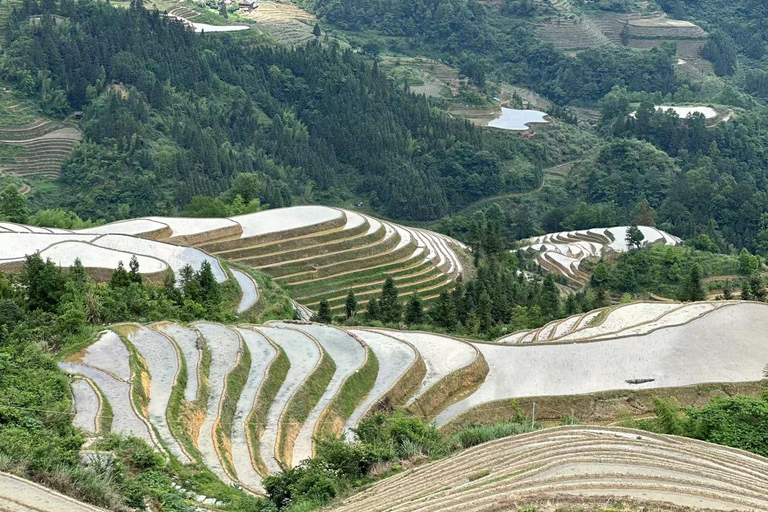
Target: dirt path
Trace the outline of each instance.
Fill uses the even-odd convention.
[[[558,179],[567,177],[571,168],[578,160],[568,162],[549,168],[545,169],[541,184],[536,188],[528,191],[508,193],[504,193],[481,199],[463,208],[458,214],[466,214],[472,211],[475,211],[485,204],[504,199],[521,197],[535,194],[541,191],[544,186],[550,182],[546,178],[554,179]]]

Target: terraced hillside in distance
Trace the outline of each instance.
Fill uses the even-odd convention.
[[[8,174],[20,178],[34,178],[55,179],[59,177],[62,164],[71,153],[75,144],[79,142],[82,136],[79,130],[74,126],[41,119],[37,119],[31,123],[20,127],[0,127],[0,149],[4,147],[8,148],[6,158],[0,151],[0,173]]]
[[[680,389],[704,384],[753,383],[761,380],[768,357],[768,304],[724,301],[695,303],[636,303],[568,318],[524,334],[507,336],[494,343],[472,342],[434,333],[368,328],[342,328],[299,322],[271,322],[266,325],[225,326],[202,321],[188,326],[169,323],[147,325],[121,324],[104,331],[92,345],[59,364],[72,378],[76,425],[95,434],[114,432],[139,436],[181,462],[203,464],[226,482],[236,483],[253,492],[262,492],[262,477],[296,465],[313,454],[314,438],[332,434],[354,439],[353,428],[370,412],[399,406],[448,430],[472,422],[497,421],[514,413],[518,399],[537,397],[569,399],[607,391],[632,393],[635,408],[642,409],[642,392]],[[199,421],[182,421],[167,414],[182,409]],[[103,411],[112,409],[111,424]],[[627,413],[613,405],[616,416]]]
[[[701,77],[712,72],[712,65],[701,56],[700,50],[708,38],[708,34],[699,26],[687,21],[670,19],[665,14],[657,13],[644,14],[637,12],[631,13],[595,13],[589,14],[590,20],[611,43],[618,46],[627,46],[639,49],[646,49],[656,47],[665,42],[675,42],[678,46],[679,66],[685,72],[695,77]]]
[[[322,299],[327,299],[334,313],[342,313],[347,292],[353,289],[363,310],[370,298],[379,292],[386,277],[392,276],[402,296],[418,293],[426,303],[433,300],[463,272],[463,265],[459,254],[466,249],[462,244],[446,236],[423,230],[405,227],[351,211],[321,206],[300,206],[265,211],[227,219],[146,218],[119,222],[95,228],[77,231],[77,235],[106,235],[93,243],[114,249],[145,254],[140,247],[181,245],[196,247],[208,254],[233,264],[260,270],[274,277],[296,301],[312,310],[316,309]]]
[[[302,44],[314,37],[313,32],[314,24],[318,21],[315,16],[290,3],[274,2],[259,2],[258,7],[251,12],[241,14],[246,18],[257,22],[258,27],[268,33],[279,42],[287,44]]]
[[[572,426],[554,428],[493,441],[467,450],[446,459],[419,466],[378,482],[331,509],[336,512],[394,512],[523,510],[528,505],[543,505],[542,510],[568,509],[577,504],[606,506],[629,501],[635,510],[680,510],[683,506],[697,509],[753,511],[768,509],[768,459],[738,450],[689,439],[618,428]],[[619,505],[608,510],[623,510]]]
[[[533,254],[538,264],[546,270],[564,276],[570,288],[577,290],[589,283],[590,275],[581,268],[581,264],[589,258],[597,259],[610,252],[619,253],[629,251],[626,240],[627,226],[553,233],[531,238],[520,242],[520,250]],[[653,227],[638,226],[643,235],[642,246],[658,244],[675,245],[682,243],[680,239]]]

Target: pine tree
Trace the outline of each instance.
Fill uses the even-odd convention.
[[[766,290],[765,285],[762,278],[758,275],[751,276],[749,281],[750,293],[752,300],[763,302],[766,300]]]
[[[726,300],[732,300],[733,297],[732,292],[732,287],[731,282],[730,280],[726,280],[723,286],[723,299]]]
[[[129,277],[131,281],[135,283],[142,284],[143,281],[142,276],[139,270],[139,263],[136,255],[133,255],[129,263]]]
[[[752,300],[751,290],[750,283],[746,280],[742,282],[741,289],[741,300],[745,300],[747,301]]]
[[[328,324],[332,322],[332,316],[330,307],[327,299],[322,299],[319,304],[318,312],[313,318],[313,320],[322,323]]]
[[[128,273],[125,269],[122,261],[120,261],[116,270],[113,272],[109,283],[110,287],[114,289],[130,287],[131,279]]]
[[[220,287],[214,276],[210,262],[206,260],[202,264],[200,270],[195,277],[199,285],[200,293],[202,300],[214,304],[218,304],[221,299]]]
[[[480,294],[478,300],[476,311],[477,318],[479,323],[479,330],[483,332],[487,332],[493,327],[492,308],[493,304],[492,303],[491,298],[487,290],[483,290]]]
[[[416,325],[424,323],[425,318],[422,301],[418,294],[413,294],[409,301],[406,309],[405,320],[408,325]]]
[[[322,34],[319,24],[316,23],[313,28],[312,34],[313,32],[314,37],[319,38]]]
[[[20,194],[16,186],[9,184],[0,194],[0,220],[19,223],[26,223],[28,220],[29,212],[26,205],[26,197]]]
[[[539,303],[542,312],[549,321],[560,316],[560,295],[554,277],[553,273],[548,273],[544,281],[540,298]]]
[[[396,323],[400,321],[402,314],[402,309],[398,297],[398,291],[391,276],[385,280],[380,297],[380,314],[382,322],[391,323]]]
[[[446,292],[442,292],[439,297],[435,306],[431,310],[431,315],[435,323],[439,326],[451,330],[456,324],[456,314],[450,295]]]
[[[379,302],[376,297],[372,297],[367,304],[366,311],[366,319],[369,321],[376,321],[380,320],[381,313],[380,310]]]
[[[355,316],[358,304],[353,290],[350,289],[347,296],[345,304],[346,318],[349,319]]]
[[[706,299],[706,294],[703,288],[702,279],[702,271],[701,266],[696,262],[691,268],[688,278],[684,284],[680,299],[683,301],[701,301]]]
[[[625,237],[625,241],[627,246],[630,250],[637,249],[641,247],[644,236],[641,230],[636,225],[632,225],[627,228]]]

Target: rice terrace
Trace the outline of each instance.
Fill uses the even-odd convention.
[[[768,512],[768,7],[760,0],[0,0],[0,512]]]

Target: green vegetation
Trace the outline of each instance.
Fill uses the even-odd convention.
[[[656,245],[621,254],[612,261],[602,261],[593,267],[592,284],[617,293],[636,293],[649,292],[671,298],[678,298],[681,289],[695,267],[699,266],[701,279],[707,278],[714,284],[713,291],[722,290],[722,281],[731,281],[735,284],[748,277],[740,271],[739,260],[736,256],[700,250],[689,247]]]
[[[237,474],[232,464],[231,441],[232,424],[234,419],[238,400],[246,384],[251,366],[251,355],[246,344],[241,343],[242,352],[240,353],[238,363],[230,372],[227,378],[225,392],[221,403],[219,419],[215,427],[214,433],[217,443],[217,449],[223,454],[222,458],[229,474],[233,476]]]
[[[252,455],[255,463],[262,473],[267,471],[264,461],[260,459],[259,440],[266,426],[266,421],[270,407],[282,385],[290,368],[290,361],[282,348],[274,345],[277,351],[277,355],[270,365],[264,380],[261,386],[253,408],[248,418],[247,424]]]
[[[703,407],[690,407],[682,410],[673,403],[663,401],[658,399],[654,401],[656,418],[627,422],[626,426],[662,433],[674,434],[741,449],[763,456],[768,458],[768,402],[764,396],[763,399],[747,396],[718,397]]]
[[[399,412],[390,415],[382,413],[372,415],[363,420],[355,431],[359,440],[351,444],[341,439],[320,440],[316,447],[316,457],[282,473],[265,478],[264,483],[271,504],[281,510],[312,510],[320,507],[332,499],[349,491],[352,487],[361,485],[400,470],[403,462],[412,459],[436,458],[443,457],[455,451],[500,437],[536,430],[541,426],[522,416],[511,418],[508,423],[492,427],[472,426],[451,436],[445,436],[433,426],[426,424],[420,419]]]
[[[349,376],[333,401],[329,404],[316,429],[316,436],[323,439],[343,426],[343,422],[352,414],[359,403],[366,397],[373,387],[379,371],[379,362],[374,352],[368,348],[366,355],[366,363],[353,374]]]
[[[336,370],[336,365],[332,358],[321,348],[321,359],[313,371],[295,392],[286,406],[280,418],[280,428],[275,449],[281,461],[290,461],[294,442],[298,433],[305,420],[324,393]]]

